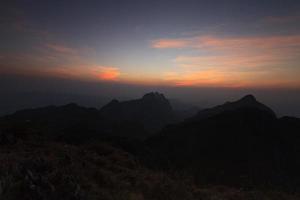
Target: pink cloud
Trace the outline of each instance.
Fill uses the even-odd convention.
[[[199,50],[198,55],[178,55],[174,60],[176,67],[173,72],[170,72],[164,76],[165,80],[169,81],[174,84],[180,86],[192,86],[196,85],[207,86],[215,86],[238,87],[247,86],[270,85],[279,85],[285,83],[298,82],[292,74],[300,73],[300,69],[292,68],[288,67],[300,62],[300,35],[269,36],[255,37],[218,37],[211,35],[200,36],[187,38],[172,39],[173,44],[183,44],[180,46],[189,49]],[[162,47],[168,48],[172,48],[172,45],[162,45]]]
[[[197,48],[207,52],[208,54],[196,56],[178,56],[174,61],[184,67],[200,67],[205,68],[210,67],[214,67],[243,69],[251,67],[251,68],[269,66],[276,66],[297,60],[300,55],[300,35],[294,36],[284,36],[262,37],[257,37],[221,38],[209,36],[203,37],[198,37],[190,48]]]
[[[121,74],[119,69],[115,67],[101,66],[90,65],[86,65],[70,66],[67,65],[63,66],[57,66],[50,69],[47,69],[49,74],[52,74],[56,76],[61,76],[71,78],[87,80],[100,81],[98,80],[105,81],[117,81],[120,75]]]
[[[275,66],[283,63],[289,61],[289,58],[278,57],[274,55],[270,54],[264,55],[254,54],[250,55],[242,54],[233,54],[229,55],[207,56],[178,56],[175,60],[181,67],[188,68],[195,68],[200,67],[205,69],[208,68],[218,68],[221,70],[236,70],[241,69],[241,70],[245,69],[252,70],[257,69],[255,70],[261,69],[260,67],[268,66],[272,65]]]
[[[219,37],[208,35],[204,35],[206,36],[201,36],[188,38],[170,39],[161,39],[155,40],[152,44],[152,48],[193,48],[198,49],[209,48],[217,50],[237,50],[247,48],[259,48],[257,49],[266,48],[271,48],[296,47],[300,47],[300,35],[276,36],[254,37]]]
[[[266,71],[262,72],[248,71],[242,71],[238,72],[234,71],[228,71],[224,72],[217,69],[207,69],[209,70],[195,71],[169,72],[164,75],[164,80],[170,84],[175,86],[186,87],[195,87],[199,86],[206,87],[225,87],[236,88],[255,87],[259,88],[264,87],[270,88],[271,87],[277,88],[280,87],[295,88],[299,88],[300,82],[294,79],[291,79],[291,74],[285,74],[285,72],[280,70],[275,73],[271,73]]]
[[[115,67],[103,66],[97,66],[96,64],[88,62],[86,59],[82,58],[74,62],[69,61],[68,59],[61,62],[57,62],[57,58],[47,54],[46,55],[24,54],[6,54],[8,55],[3,55],[3,59],[0,65],[0,73],[18,74],[22,74],[44,76],[50,76],[67,78],[81,80],[88,80],[97,81],[101,80],[110,81],[117,81],[121,73],[119,69]],[[0,54],[0,59],[2,57]]]
[[[58,44],[54,44],[49,43],[45,45],[47,46],[46,47],[50,49],[55,52],[65,54],[76,54],[77,52],[77,50],[69,47],[67,47],[63,45]]]
[[[232,73],[223,73],[217,70],[211,69],[207,69],[209,70],[195,71],[185,71],[180,73],[176,72],[169,72],[165,74],[165,80],[172,83],[173,85],[178,86],[209,86],[228,87],[237,87],[242,85],[241,79],[242,75],[240,72],[240,74]]]
[[[193,42],[190,47],[193,48],[211,48],[215,50],[226,50],[237,51],[250,49],[251,50],[255,49],[257,50],[275,48],[283,48],[296,47],[300,47],[300,35],[293,35],[291,36],[276,36],[254,37],[233,37],[225,38],[210,36],[204,36],[198,37],[193,39]]]
[[[186,39],[158,39],[160,40],[156,40],[152,42],[151,46],[154,48],[183,48],[189,46],[189,41]]]

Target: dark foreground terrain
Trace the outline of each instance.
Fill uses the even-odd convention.
[[[255,99],[252,95],[248,95],[237,101],[199,111],[196,115],[183,117],[172,108],[168,100],[162,94],[150,93],[140,99],[124,102],[114,100],[101,109],[86,108],[73,104],[25,110],[0,118],[0,199],[39,199],[43,200],[58,199],[130,199],[135,200],[142,199],[181,200],[186,199],[219,200],[300,199],[300,120],[292,117],[277,118],[272,110]]]

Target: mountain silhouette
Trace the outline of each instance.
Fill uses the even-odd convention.
[[[28,132],[32,133],[34,132],[47,137],[48,139],[61,140],[65,142],[76,143],[82,143],[91,139],[95,139],[99,138],[117,136],[136,138],[142,137],[147,134],[143,127],[139,123],[126,121],[117,122],[103,117],[97,109],[93,108],[86,108],[73,103],[61,106],[50,106],[32,109],[22,110],[10,115],[0,118],[0,125],[1,129],[4,129],[1,137],[4,138],[4,142],[8,138],[25,138]]]
[[[298,181],[300,176],[296,168],[300,167],[299,151],[300,139],[299,141],[300,125],[300,120],[296,118],[282,118],[278,119],[272,110],[259,102],[252,95],[248,95],[237,101],[226,103],[222,105],[200,111],[196,116],[188,119],[183,122],[166,127],[161,133],[147,140],[148,145],[151,147],[153,155],[150,162],[165,168],[186,169],[192,171],[193,175],[201,181],[222,184],[238,184],[245,185],[268,184],[268,181],[279,184],[289,184],[294,181]]]
[[[39,132],[52,138],[59,138],[70,141],[82,142],[92,138],[118,136],[133,138],[145,138],[151,134],[158,131],[167,124],[175,121],[175,115],[169,102],[163,95],[156,92],[152,92],[144,95],[141,99],[121,102],[113,100],[99,110],[94,108],[86,108],[73,103],[61,106],[49,106],[31,109],[27,109],[15,112],[14,114],[2,117],[0,121],[4,121],[11,130],[7,132],[14,132],[14,136],[16,134],[15,127],[29,127],[34,128],[36,132]]]
[[[240,109],[254,109],[271,117],[275,118],[276,116],[274,112],[269,108],[263,104],[257,101],[255,97],[252,95],[247,95],[245,96],[239,100],[234,102],[227,102],[222,105],[217,106],[212,108],[206,109],[199,111],[197,115],[192,118],[189,119],[192,120],[197,120],[206,118],[214,116],[220,114],[224,112],[236,111]]]
[[[51,153],[43,153],[43,149],[50,149],[57,147],[67,150],[67,154],[78,156],[79,161],[84,152],[84,160],[90,162],[90,167],[97,163],[97,168],[102,169],[106,164],[93,159],[95,151],[90,152],[90,145],[95,145],[103,143],[113,146],[108,149],[101,147],[96,148],[102,156],[107,154],[113,147],[118,149],[107,162],[118,163],[124,153],[136,160],[140,168],[146,168],[147,173],[155,171],[159,173],[172,172],[176,174],[186,174],[198,184],[211,185],[223,185],[248,189],[261,187],[299,189],[300,181],[300,119],[292,117],[277,118],[274,112],[270,108],[256,100],[254,96],[248,95],[236,101],[198,111],[194,116],[179,122],[168,100],[161,94],[155,92],[146,94],[140,99],[120,102],[115,99],[99,110],[94,108],[86,108],[73,103],[61,106],[50,106],[32,109],[22,110],[10,115],[0,118],[0,146],[8,149],[2,152],[4,160],[8,154],[19,156],[28,149],[44,156],[46,160],[54,160]],[[52,167],[59,169],[60,164],[54,163]],[[82,162],[79,169],[83,169],[87,166]],[[121,167],[106,175],[109,177]],[[122,176],[128,177],[126,169]],[[75,161],[72,166],[79,166]],[[67,158],[63,158],[67,162],[71,161]],[[159,185],[155,181],[152,185]],[[75,151],[82,148],[79,153]],[[149,133],[145,128],[153,132]],[[153,133],[161,129],[158,133]],[[33,171],[40,175],[38,171]]]
[[[169,101],[165,97],[164,95],[157,92],[146,93],[141,99],[120,102],[117,100],[113,100],[109,103],[100,109],[100,112],[103,117],[113,120],[120,121],[132,121],[141,123],[146,129],[148,131],[153,133],[158,131],[166,125],[175,121],[175,115]]]

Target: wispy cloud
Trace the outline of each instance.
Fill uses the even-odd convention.
[[[178,72],[179,71],[168,72],[164,74],[164,81],[175,86],[186,86],[190,87],[194,86],[209,87],[222,87],[239,88],[254,87],[258,88],[265,87],[269,88],[272,87],[276,88],[280,87],[295,88],[299,88],[300,84],[297,80],[291,78],[290,74],[286,74],[286,71],[282,70],[279,70],[275,73],[271,73],[267,71],[221,71],[217,69],[208,69],[206,70],[196,71],[189,70]],[[298,75],[293,75],[296,77]]]
[[[173,39],[159,39],[154,42],[153,48],[163,48],[167,49],[182,48],[191,49],[195,50],[193,55],[185,54],[179,55],[173,60],[178,68],[173,71],[166,74],[165,79],[171,81],[176,85],[213,85],[233,86],[231,87],[245,85],[273,84],[279,80],[272,80],[272,75],[277,78],[283,68],[287,68],[290,64],[299,62],[300,54],[300,35],[271,36],[241,37],[219,37],[211,35],[205,35],[196,37]],[[177,46],[167,45],[170,44],[178,44]],[[283,79],[288,79],[288,77],[280,77]]]
[[[278,36],[253,37],[218,37],[210,35],[205,35],[203,36],[194,37],[190,38],[168,39],[160,39],[153,41],[152,46],[154,48],[192,48],[199,49],[208,48],[220,50],[238,50],[248,48],[256,48],[260,49],[265,48],[278,48],[287,47],[300,46],[300,35]]]
[[[96,66],[92,64],[88,65],[87,63],[86,65],[68,66],[69,65],[61,66],[57,66],[53,68],[48,68],[48,73],[58,77],[73,78],[78,80],[83,79],[81,80],[100,81],[117,81],[121,73],[120,72],[119,68],[115,67],[103,66]]]
[[[252,68],[268,66],[276,66],[298,59],[300,54],[300,35],[294,36],[284,36],[262,37],[250,37],[228,38],[222,38],[210,36],[200,37],[196,38],[190,48],[196,48],[206,52],[208,54],[195,56],[178,56],[174,61],[184,67],[200,67],[205,68],[209,67],[231,69],[240,70],[246,70],[246,68]]]
[[[20,35],[21,34],[29,40],[31,40],[31,47],[29,51],[20,48],[17,52],[8,52],[0,55],[1,64],[0,65],[0,73],[33,75],[46,76],[52,76],[82,80],[105,81],[117,81],[121,73],[118,67],[103,66],[94,59],[96,53],[94,49],[88,46],[83,45],[74,47],[70,42],[69,44],[58,42],[62,40],[59,35],[49,32],[36,24],[26,16],[24,14],[21,10],[16,10],[13,8],[6,8],[5,15],[0,16],[0,29],[9,29],[9,31],[14,32]]]
[[[183,48],[189,46],[190,42],[189,39],[160,39],[152,41],[151,46],[154,48],[162,48],[160,49],[167,48]]]
[[[78,51],[76,49],[72,48],[59,44],[46,43],[48,44],[44,45],[51,50],[57,53],[68,54],[77,54]]]
[[[51,50],[45,49],[41,48],[39,52],[33,53],[15,53],[0,55],[1,62],[0,69],[0,73],[17,74],[35,75],[42,76],[49,76],[60,77],[70,79],[82,80],[95,81],[118,81],[121,74],[119,68],[115,67],[107,66],[103,66],[96,63],[86,57],[82,55],[80,50],[73,49],[60,45],[48,45]],[[86,51],[85,49],[82,51]]]
[[[233,86],[233,85],[230,81],[226,79],[226,75],[215,70],[205,70],[201,71],[185,71],[180,73],[176,72],[167,72],[165,75],[165,80],[177,86],[193,86],[197,85],[206,86],[216,86],[220,84],[224,86]]]

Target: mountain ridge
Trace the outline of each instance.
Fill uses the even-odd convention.
[[[164,126],[169,123],[175,122],[175,115],[170,102],[166,99],[164,95],[157,92],[152,92],[144,95],[143,98],[126,101],[121,102],[117,100],[113,100],[106,105],[101,108],[100,111],[101,115],[110,119],[118,121],[126,120],[131,121],[135,121],[139,122],[144,125],[145,128],[150,132],[156,132],[160,130]]]
[[[287,117],[278,119],[272,110],[263,104],[258,102],[253,95],[247,95],[239,100],[200,111],[197,115],[182,122],[167,127],[159,134],[148,139],[147,142],[153,153],[152,160],[148,165],[153,166],[151,163],[155,163],[155,167],[170,168],[190,171],[194,176],[199,178],[199,181],[209,182],[213,184],[228,184],[248,186],[262,184],[266,184],[270,181],[275,185],[286,184],[290,184],[289,181],[296,182],[300,180],[300,174],[297,169],[300,165],[299,153],[300,137],[300,119]]]
[[[198,120],[214,116],[222,113],[223,112],[228,112],[233,111],[239,109],[250,108],[257,109],[261,111],[266,111],[271,116],[275,118],[276,118],[276,115],[274,111],[265,105],[257,101],[255,97],[253,95],[249,94],[236,101],[231,102],[227,102],[221,105],[216,106],[214,107],[201,110],[193,117],[192,117],[187,120]]]
[[[58,142],[63,144],[84,145],[98,141],[108,141],[132,154],[144,165],[150,168],[183,171],[194,177],[196,181],[203,183],[251,187],[265,184],[294,186],[300,183],[300,161],[299,157],[300,153],[300,119],[291,117],[278,118],[270,108],[259,102],[251,95],[247,95],[238,100],[200,111],[195,116],[184,121],[171,124],[166,123],[163,129],[158,133],[149,134],[139,121],[134,121],[138,118],[124,118],[120,120],[107,119],[99,110],[92,108],[85,108],[73,103],[61,106],[51,106],[35,109],[24,110],[0,119],[0,145],[17,145],[23,141],[38,143],[42,140],[36,140],[31,138],[42,138],[44,142]],[[170,110],[170,104],[164,96],[158,93],[149,93],[138,99],[122,102],[114,100],[107,104],[110,108],[116,109],[116,113],[124,112],[129,109],[135,109],[135,112],[148,115],[153,109],[155,115],[149,115],[150,118],[157,118],[162,112],[161,106],[168,105],[165,109]],[[142,118],[147,121],[149,118]]]

